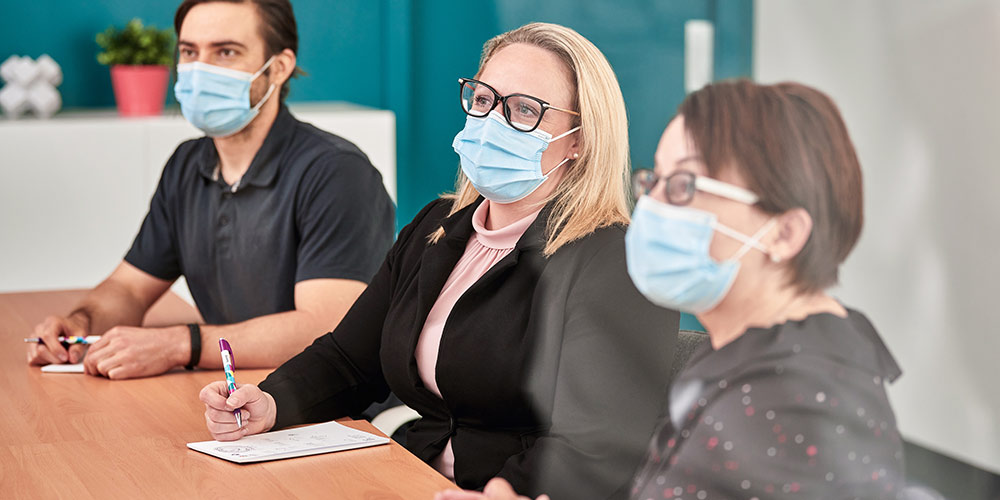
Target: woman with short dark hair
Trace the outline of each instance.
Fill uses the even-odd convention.
[[[695,313],[708,332],[712,344],[694,355],[672,387],[670,418],[652,440],[647,463],[637,476],[633,498],[894,498],[904,479],[901,440],[883,384],[901,375],[898,366],[865,316],[841,304],[824,290],[837,283],[838,268],[858,240],[863,220],[862,173],[854,149],[836,105],[824,93],[800,84],[759,85],[745,80],[710,85],[688,97],[663,135],[656,156],[656,172],[637,174],[646,196],[639,201],[627,239],[628,268],[635,284],[651,301]]]

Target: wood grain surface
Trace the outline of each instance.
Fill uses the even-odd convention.
[[[244,499],[268,498],[395,499],[431,499],[435,492],[456,486],[395,442],[384,446],[254,464],[238,465],[187,449],[185,443],[212,439],[204,425],[204,407],[197,397],[201,387],[212,381],[225,379],[221,371],[186,371],[179,369],[158,377],[119,381],[79,374],[50,374],[26,363],[23,338],[31,335],[33,326],[51,314],[65,314],[80,300],[83,290],[0,294],[0,374],[0,498],[223,498]],[[170,292],[151,309],[144,324],[155,327],[198,320],[197,311]],[[260,382],[270,370],[236,370],[237,382]],[[345,425],[382,435],[366,421],[342,421]]]

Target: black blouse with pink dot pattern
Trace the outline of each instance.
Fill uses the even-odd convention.
[[[865,315],[850,309],[846,319],[832,314],[818,314],[765,329],[749,329],[744,335],[716,351],[708,344],[695,354],[672,387],[669,414],[653,437],[645,464],[639,469],[632,492],[632,499],[709,499],[834,498],[855,499],[894,498],[903,484],[904,472],[901,438],[883,385],[899,377],[900,369]]]

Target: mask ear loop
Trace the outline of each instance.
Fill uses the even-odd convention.
[[[575,160],[579,157],[579,153],[575,153],[573,158],[565,158],[558,164],[546,174],[544,174],[546,178],[553,172],[569,161]],[[578,126],[560,135],[548,140],[548,145],[555,141],[563,138],[581,129],[582,127]]]
[[[726,235],[743,242],[743,246],[728,260],[740,260],[751,248],[755,248],[765,253],[768,252],[767,247],[759,243],[759,240],[773,228],[777,222],[776,218],[772,218],[752,236],[748,238],[744,235],[725,226],[717,223],[715,229]]]
[[[265,71],[267,70],[277,56],[271,56],[265,63],[258,71],[254,73],[250,80],[251,82],[261,75]]]
[[[263,98],[253,107],[253,111],[257,112],[268,99],[276,88],[276,84],[271,84],[267,92]]]
[[[565,137],[581,129],[581,127],[577,126],[558,136],[552,138],[548,140],[549,144]]]
[[[546,180],[550,174],[566,163],[579,157],[579,153],[575,153],[573,158],[565,158],[558,164],[547,173],[544,174]],[[549,144],[567,136],[580,129],[582,127],[578,126],[558,136],[553,138],[548,141]]]
[[[563,165],[572,160],[569,158],[564,158],[561,162],[551,169],[548,173],[544,174],[544,177],[547,179],[552,173]]]
[[[257,112],[268,99],[275,89],[276,85],[271,83],[267,92],[263,98],[251,109],[256,112]],[[274,60],[276,56],[271,56],[260,69],[254,74],[250,80],[252,82],[264,72],[271,65]]]

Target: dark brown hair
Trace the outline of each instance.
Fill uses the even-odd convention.
[[[703,159],[709,175],[713,177],[724,171],[733,171],[743,178],[751,191],[759,195],[758,207],[768,213],[778,214],[794,208],[807,210],[813,222],[812,232],[803,248],[791,261],[791,283],[801,292],[815,292],[837,284],[839,267],[857,242],[863,223],[862,175],[858,159],[839,110],[829,97],[816,89],[795,83],[760,85],[747,80],[735,80],[711,84],[688,96],[678,108],[692,143]]]
[[[192,8],[200,4],[215,2],[242,3],[249,3],[255,6],[259,15],[259,27],[261,36],[265,42],[267,52],[264,57],[268,58],[287,49],[298,55],[298,41],[297,26],[290,0],[184,0],[178,8],[175,14],[174,23],[175,30],[178,36],[183,22],[186,16]],[[281,100],[285,99],[289,91],[289,83],[287,79],[282,86],[280,94]],[[303,73],[297,66],[291,76],[296,77]]]

